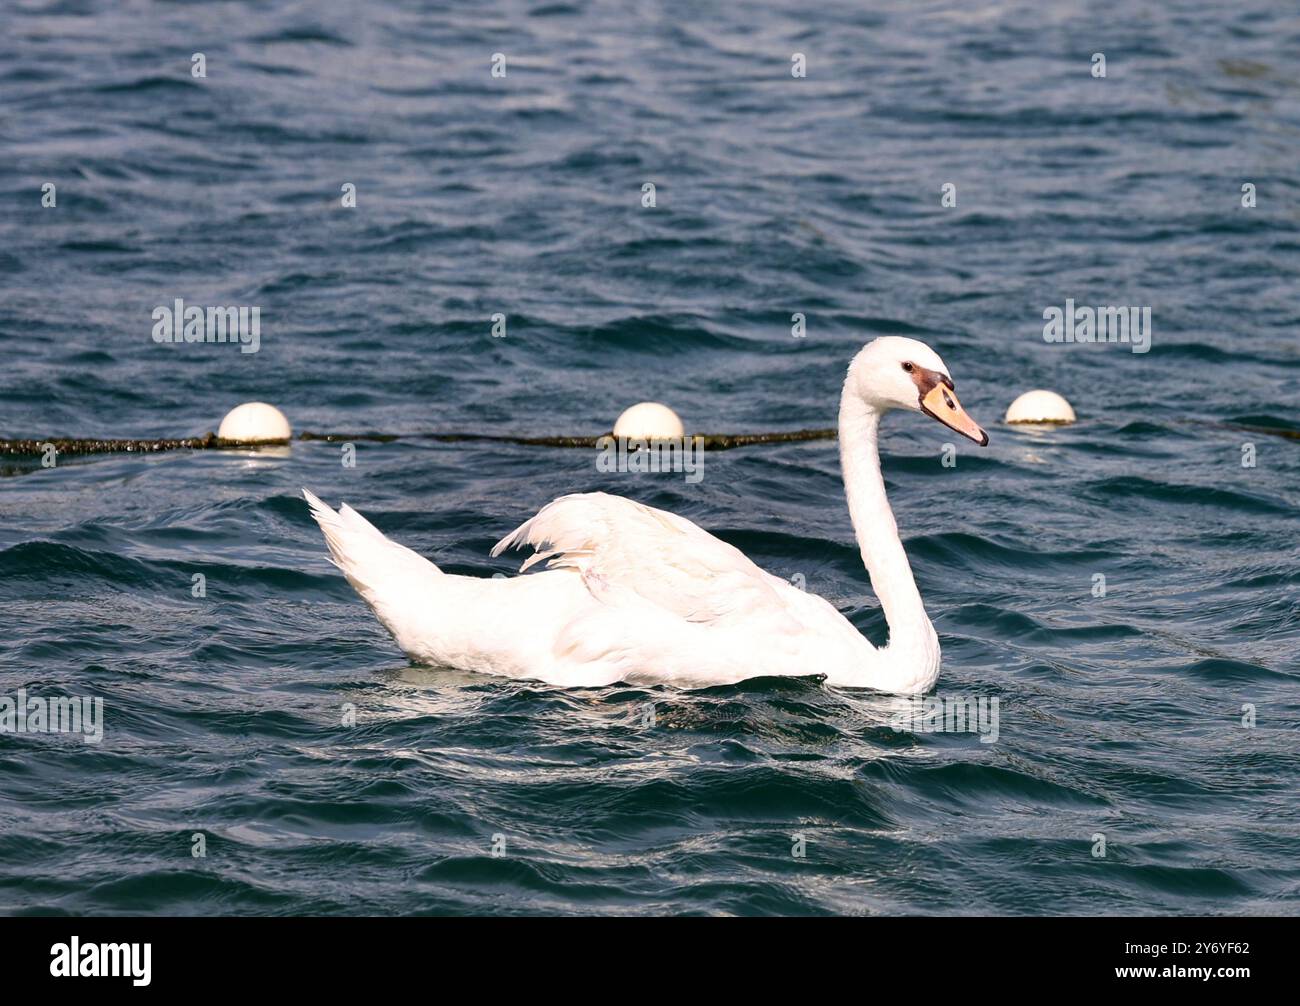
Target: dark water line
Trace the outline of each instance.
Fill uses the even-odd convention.
[[[37,455],[46,453],[51,445],[58,454],[81,455],[108,453],[155,453],[174,450],[245,450],[288,445],[291,441],[285,439],[250,441],[217,438],[214,433],[195,438],[122,439],[89,439],[69,438],[0,440],[0,455]],[[346,442],[358,441],[388,443],[404,440],[424,439],[448,443],[490,442],[563,448],[600,448],[607,439],[616,439],[609,433],[595,437],[561,436],[525,437],[466,433],[426,433],[386,434],[373,432],[352,434],[302,431],[293,438],[302,441]],[[749,434],[692,434],[684,438],[705,449],[723,450],[747,446],[833,439],[838,435],[835,429],[822,429]],[[654,443],[653,438],[620,438],[630,445]]]

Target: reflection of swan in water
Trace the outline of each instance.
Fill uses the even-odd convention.
[[[925,691],[939,672],[939,642],[922,604],[885,493],[877,449],[878,421],[891,408],[923,412],[983,445],[988,436],[961,408],[944,364],[929,347],[912,339],[885,337],[868,344],[851,362],[840,398],[839,439],[846,496],[860,551],[889,626],[889,644],[877,650],[828,602],[762,570],[734,548],[681,517],[602,492],[564,496],[548,505],[495,546],[494,555],[510,547],[536,548],[522,568],[547,560],[550,569],[508,579],[448,575],[410,549],[391,541],[347,505],[336,512],[304,490],[338,566],[412,661],[569,686],[659,682],[691,687],[730,683],[757,676],[823,673],[831,684],[903,693]]]

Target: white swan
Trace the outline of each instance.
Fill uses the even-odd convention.
[[[885,336],[865,346],[850,364],[839,404],[839,445],[848,506],[862,557],[890,628],[888,646],[877,650],[830,603],[760,569],[736,549],[679,516],[603,493],[570,494],[553,501],[494,547],[493,556],[513,546],[537,549],[520,570],[548,560],[548,570],[512,578],[480,578],[446,574],[425,558],[390,540],[346,504],[337,513],[304,489],[336,564],[408,656],[419,663],[571,686],[661,682],[686,687],[725,684],[756,676],[824,674],[830,684],[902,693],[924,692],[937,680],[940,658],[939,642],[918,593],[885,493],[876,443],[880,416],[895,407],[923,412],[984,446],[988,435],[963,411],[941,359],[925,343]]]

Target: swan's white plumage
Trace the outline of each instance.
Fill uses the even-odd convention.
[[[969,436],[987,438],[955,402],[946,369],[930,348],[909,338],[885,337],[865,347],[849,368],[840,409],[840,450],[849,507],[860,549],[890,627],[890,645],[877,650],[828,602],[760,569],[741,552],[679,516],[613,495],[587,492],[558,498],[496,544],[493,556],[512,548],[535,548],[520,573],[545,562],[548,568],[511,578],[478,578],[446,574],[425,558],[390,540],[346,504],[336,512],[304,489],[336,564],[408,656],[417,662],[571,686],[629,683],[668,683],[689,687],[730,683],[756,676],[822,674],[831,683],[905,693],[928,690],[939,671],[939,643],[919,597],[885,494],[876,447],[878,417],[893,407],[918,410],[919,374],[941,375],[951,416],[940,419]]]
[[[763,571],[738,550],[677,515],[603,492],[561,496],[496,544],[491,554],[496,557],[509,548],[532,547],[538,551],[521,566],[521,572],[542,560],[552,569],[576,569],[590,593],[598,600],[624,590],[689,622],[722,625],[759,608],[787,623],[789,617],[775,584],[783,584]]]
[[[308,490],[303,489],[304,494],[331,550],[332,560],[358,590],[381,591],[394,576],[417,583],[442,574],[436,565],[412,550],[389,539],[356,511],[344,503],[337,513]]]

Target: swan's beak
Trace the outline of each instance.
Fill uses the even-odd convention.
[[[982,446],[986,446],[990,440],[987,434],[965,411],[951,388],[941,379],[931,390],[924,394],[920,401],[921,411]]]

